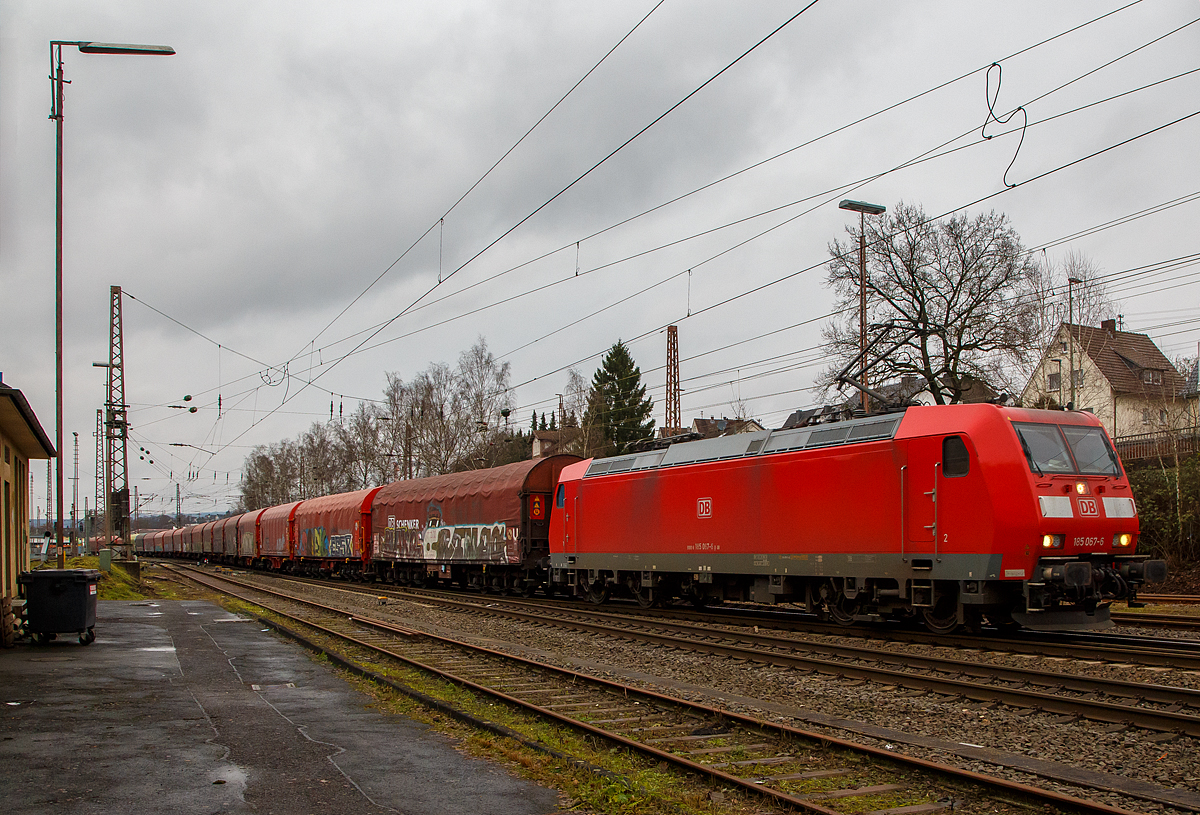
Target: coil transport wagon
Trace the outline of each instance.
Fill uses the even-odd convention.
[[[562,469],[581,460],[578,456],[562,454],[490,468],[385,484],[374,497],[372,512],[372,562],[378,577],[408,584],[447,582],[460,586],[492,590],[520,590],[528,593],[547,586],[549,559],[549,523],[552,497]]]

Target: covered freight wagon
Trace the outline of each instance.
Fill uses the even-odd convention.
[[[302,502],[294,514],[296,571],[315,573],[353,575],[362,573],[367,553],[371,527],[371,510],[372,500],[380,489],[377,487],[316,498]]]
[[[239,515],[233,531],[236,537],[236,558],[239,563],[248,564],[252,562],[257,555],[259,546],[259,522],[261,517],[266,510],[256,510]]]
[[[220,551],[223,561],[232,562],[236,556],[237,550],[237,521],[240,516],[234,515],[219,521],[214,532],[214,551]]]
[[[483,588],[528,590],[544,583],[548,572],[548,527],[552,497],[562,468],[581,460],[574,455],[558,455],[497,467],[392,483],[380,488],[372,505],[369,559],[377,575],[407,583],[448,580],[462,586],[471,585]]]
[[[294,521],[295,512],[302,502],[292,502],[287,504],[271,507],[263,510],[259,518],[260,547],[258,553],[258,562],[276,569],[291,566],[290,562],[294,555],[295,540]]]

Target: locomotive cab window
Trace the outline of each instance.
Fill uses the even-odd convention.
[[[942,450],[942,470],[945,477],[960,477],[968,475],[970,464],[969,454],[965,444],[960,436],[949,436],[943,439]]]
[[[564,506],[565,494],[565,484],[559,484],[557,488],[555,502],[555,507],[560,508]]]
[[[1014,422],[1013,426],[1016,431],[1031,470],[1040,475],[1051,473],[1091,474],[1116,476],[1121,474],[1116,455],[1104,434],[1098,427]]]

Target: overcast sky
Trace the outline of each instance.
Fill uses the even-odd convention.
[[[104,372],[90,363],[107,358],[109,286],[123,286],[127,398],[131,405],[130,483],[151,499],[142,512],[173,511],[175,482],[184,481],[185,511],[223,511],[233,501],[244,456],[254,445],[281,440],[381,392],[388,371],[407,379],[433,361],[451,363],[480,336],[512,367],[517,424],[555,405],[573,364],[589,379],[603,351],[619,338],[628,341],[662,417],[666,324],[679,325],[684,418],[726,414],[739,396],[768,427],[819,398],[809,387],[825,363],[816,349],[832,300],[820,265],[850,219],[839,199],[920,203],[928,214],[1004,210],[1028,247],[1044,247],[1052,263],[1071,250],[1086,253],[1107,276],[1128,330],[1148,332],[1170,357],[1195,354],[1200,332],[1200,281],[1194,266],[1122,277],[1119,273],[1196,253],[1198,202],[1190,201],[1063,242],[1080,232],[1200,192],[1200,116],[1170,124],[1198,110],[1200,73],[1173,78],[1200,66],[1200,9],[1195,0],[1123,2],[911,2],[820,0],[483,254],[479,252],[805,7],[804,2],[340,2],[197,2],[9,0],[0,6],[0,296],[4,323],[0,363],[5,383],[23,389],[49,434],[54,435],[54,124],[50,120],[49,41],[58,40],[169,44],[173,57],[87,55],[65,48],[64,234],[67,478],[72,430],[80,436],[80,501],[94,493],[95,410],[104,402]],[[1021,133],[994,123],[978,138],[987,115],[986,68],[1003,61],[997,113],[1025,105],[1030,125],[1014,161]],[[455,202],[626,34],[628,38],[461,203]],[[790,149],[785,155],[646,215],[642,213]],[[344,356],[437,284],[442,285],[349,356]],[[35,467],[35,505],[45,505],[45,470]],[[949,147],[964,148],[894,172],[908,161]],[[328,324],[381,274],[382,278],[337,321]],[[188,393],[198,413],[171,409]],[[137,460],[144,445],[156,463]]]

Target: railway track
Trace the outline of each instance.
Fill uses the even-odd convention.
[[[867,796],[887,796],[888,806],[872,811],[878,815],[918,815],[946,810],[970,812],[977,808],[963,798],[961,784],[970,784],[987,810],[988,796],[999,794],[1009,801],[1014,796],[1061,812],[1117,814],[1126,811],[1064,794],[855,743],[726,710],[687,702],[673,697],[440,636],[420,632],[234,578],[187,569],[186,576],[213,589],[264,608],[281,617],[390,658],[538,716],[584,732],[677,768],[768,799],[777,808],[827,814],[867,811],[854,804]],[[864,787],[861,767],[850,756],[866,757],[896,769],[875,769]],[[927,779],[914,787],[913,774],[922,779],[937,778],[941,787],[930,793]],[[803,790],[809,782],[819,782],[822,791],[814,793]]]
[[[548,610],[544,604],[489,596],[474,598],[417,592],[417,596],[461,611],[504,617],[532,624],[553,624],[604,636],[690,651],[712,657],[723,657],[905,689],[1089,719],[1106,724],[1126,724],[1150,730],[1200,737],[1200,691],[1189,689],[1028,668],[1015,669],[989,663],[888,651],[875,645],[859,646],[817,642],[747,630],[726,632],[705,624],[669,621],[604,612],[592,607],[556,607]],[[354,593],[403,597],[410,592],[350,585],[335,588]],[[1127,665],[1128,653],[1115,662]]]
[[[657,760],[667,760],[661,753],[669,753],[677,757],[670,762],[691,772],[708,773],[704,767],[715,768],[723,774],[712,775],[723,783],[734,784],[725,776],[737,773],[741,789],[768,790],[777,785],[782,793],[774,801],[810,811],[827,811],[810,799],[804,801],[787,790],[806,781],[820,778],[827,785],[844,771],[845,767],[816,766],[810,748],[786,747],[786,739],[816,738],[852,746],[825,736],[702,706],[692,706],[689,714],[679,713],[680,700],[611,682],[600,682],[600,698],[577,695],[579,683],[596,684],[593,677],[540,665],[534,670],[547,670],[569,678],[571,689],[564,691],[541,678],[521,681],[504,665],[479,667],[480,653],[488,659],[512,660],[510,655],[477,648],[458,641],[422,635],[420,648],[412,647],[412,639],[399,658],[482,693],[490,694],[507,702],[517,703],[543,716],[541,709],[566,716],[555,720],[573,726],[582,725],[597,735],[634,749],[632,742],[642,746],[637,749]],[[287,594],[222,575],[219,580],[233,582],[254,592],[271,592],[295,603],[312,603]],[[323,582],[320,586],[353,593],[391,594],[377,587],[333,586]],[[953,772],[955,778],[966,778],[974,783],[991,784],[991,777],[974,778],[974,773],[962,774],[935,766],[925,768],[925,772]],[[328,612],[336,618],[330,629],[335,629],[345,621],[361,625],[371,625],[362,618],[347,620],[345,609]],[[1085,805],[1080,811],[1117,811],[1098,803],[1097,810],[1071,799],[1055,805],[1069,809]],[[763,647],[759,643],[730,653],[740,659],[755,658],[755,649]],[[375,628],[386,636],[410,637],[413,633],[390,631],[391,625],[385,622]],[[751,730],[738,731],[722,726],[712,732],[714,717]],[[899,755],[875,748],[868,748],[870,754],[879,757],[881,753],[894,760]],[[930,808],[903,811],[937,811],[936,801],[912,804]],[[486,613],[497,613],[498,598],[486,597],[485,603],[492,606]],[[541,622],[561,623],[546,618],[546,609],[537,612]],[[736,756],[738,761],[712,761],[713,757]],[[523,659],[522,671],[533,669],[533,660]],[[762,734],[770,731],[776,741],[763,741]],[[263,600],[243,597],[247,601],[263,606]],[[866,788],[851,786],[846,795],[853,798],[853,790]],[[463,610],[480,611],[482,606],[476,605]],[[1018,784],[1014,787],[1025,794],[1027,788]],[[593,618],[597,614],[591,609],[583,609]],[[630,696],[642,701],[631,706]],[[421,600],[437,599],[421,593]],[[622,701],[612,699],[613,692],[619,694]],[[446,647],[457,654],[446,655]],[[385,650],[394,655],[395,647]],[[644,747],[654,748],[648,754]],[[936,665],[947,666],[934,659]]]

